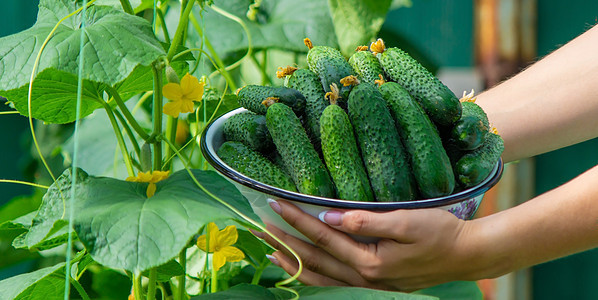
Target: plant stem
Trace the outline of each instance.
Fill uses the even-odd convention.
[[[214,269],[212,263],[211,276],[211,287],[210,292],[212,293],[216,293],[218,289],[218,281],[217,270]],[[213,261],[213,256],[212,259]]]
[[[129,14],[134,15],[134,11],[129,1],[130,0],[120,0],[121,4],[122,7],[125,12]]]
[[[184,248],[179,254],[179,264],[182,266],[183,270],[183,274],[177,277],[178,281],[178,295],[179,299],[183,300],[183,299],[187,300],[186,286],[186,282],[185,284],[186,279],[187,251],[186,252],[187,248]]]
[[[134,274],[133,277],[133,290],[135,298],[136,299],[143,299],[143,295],[141,279],[141,274]]]
[[[134,173],[132,162],[127,149],[123,136],[114,115],[112,110],[106,102],[102,101],[101,102],[105,109],[111,123],[121,151],[129,176],[135,176],[135,171]]]
[[[185,6],[184,10],[181,15],[179,21],[175,35],[170,45],[167,56],[167,60],[169,61],[173,58],[176,53],[178,47],[183,39],[185,32],[189,22],[189,15],[196,0],[192,0],[187,2]]]
[[[121,113],[118,111],[114,111],[114,113],[117,118],[120,122],[125,130],[130,141],[134,148],[136,154],[139,159],[140,155],[140,148],[131,129],[130,129]]]
[[[160,21],[160,22],[166,43],[171,43],[171,41],[169,33],[164,19],[164,15],[161,9],[157,9],[157,16]]]
[[[148,290],[147,295],[147,300],[155,300],[156,284],[157,275],[157,271],[156,267],[150,269],[149,274]]]
[[[230,74],[226,71],[225,66],[223,62],[218,55],[205,35],[204,35],[201,27],[192,14],[191,19],[192,23],[198,33],[203,40],[205,45],[207,48],[213,59],[216,63],[218,70],[229,84],[229,85],[234,92],[237,88],[237,87],[232,78]]]
[[[152,136],[156,137],[162,135],[162,87],[163,83],[162,72],[163,66],[159,63],[155,63],[152,68],[153,72],[154,87],[153,100],[153,131]],[[162,164],[162,145],[160,140],[157,139],[153,141],[154,147],[154,155],[153,170],[161,170]]]
[[[70,276],[69,275],[69,280],[70,282],[75,288],[83,300],[90,300],[90,298],[89,296],[79,282]]]
[[[145,131],[139,124],[126,106],[123,100],[120,96],[117,90],[113,87],[109,85],[108,90],[109,95],[114,99],[117,105],[122,112],[127,121],[133,128],[137,134],[146,141],[149,139],[149,135]]]
[[[256,270],[254,274],[252,279],[251,284],[258,285],[262,275],[266,267],[269,265],[269,261],[267,262],[266,263],[267,258],[265,258]]]
[[[166,136],[165,138],[171,141],[173,141],[173,144],[176,144],[175,139],[176,139],[176,135],[178,118],[175,118],[171,116],[168,116],[166,128]],[[170,170],[172,167],[172,158],[170,157],[174,156],[174,151],[175,150],[170,147],[166,147],[165,159],[166,159],[164,166],[163,165],[164,170]]]
[[[267,73],[264,65],[260,63],[254,53],[251,57],[254,62],[257,66],[262,76],[262,85],[268,84],[272,84],[272,82],[269,75]],[[264,57],[266,55],[265,51],[264,53]]]

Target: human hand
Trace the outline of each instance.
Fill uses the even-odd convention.
[[[275,211],[279,212],[283,219],[312,241],[314,246],[286,233],[271,225],[266,228],[297,252],[302,259],[305,268],[298,280],[309,285],[347,285],[389,290],[411,291],[454,280],[476,280],[477,271],[484,266],[476,260],[477,250],[468,238],[471,228],[468,222],[459,219],[450,213],[440,209],[400,210],[389,212],[371,212],[359,210],[337,211],[329,211],[322,217],[328,225],[305,213],[295,206],[284,201],[280,201],[270,204]],[[278,250],[273,255],[279,265],[290,274],[296,274],[298,267],[298,263],[289,252],[270,236],[260,234],[267,242]],[[365,236],[382,237],[377,243],[367,244],[357,242],[345,233]]]

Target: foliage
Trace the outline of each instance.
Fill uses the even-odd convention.
[[[30,120],[34,153],[38,161],[36,194],[17,198],[0,208],[0,250],[3,256],[0,268],[34,260],[35,264],[31,271],[0,281],[1,299],[62,299],[66,293],[86,299],[121,299],[131,292],[136,299],[162,297],[208,299],[287,299],[297,295],[307,299],[324,296],[333,299],[436,299],[459,295],[474,299],[481,298],[474,283],[456,283],[410,294],[355,288],[307,287],[297,284],[287,291],[272,286],[288,278],[280,269],[272,266],[265,256],[273,250],[242,227],[259,228],[263,226],[247,201],[234,186],[207,167],[197,148],[197,141],[206,123],[238,106],[234,92],[238,87],[253,81],[274,84],[274,71],[280,61],[303,64],[299,57],[306,52],[302,38],[309,37],[315,44],[339,47],[346,56],[358,45],[370,43],[375,38],[390,7],[407,1],[232,0],[228,1],[174,0],[98,0],[94,1],[40,0],[37,22],[29,29],[0,39],[0,94],[15,111]],[[241,224],[235,246],[246,256],[241,262],[227,261],[219,270],[211,267],[214,253],[206,253],[195,246],[198,236],[209,233],[204,229],[212,221],[220,228]],[[177,83],[179,77],[196,82],[202,91],[181,89],[194,97],[185,100],[185,108],[192,108],[192,112],[163,114],[163,86]],[[171,174],[162,180],[127,182],[125,178],[140,178],[152,172]],[[51,179],[48,187],[42,178]]]

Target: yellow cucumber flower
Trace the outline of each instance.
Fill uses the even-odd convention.
[[[204,83],[199,81],[196,77],[188,73],[181,79],[180,84],[176,83],[167,83],[163,88],[163,96],[171,100],[163,106],[163,112],[166,114],[176,118],[181,113],[193,112],[194,108],[193,101],[201,101],[204,90]]]
[[[212,262],[214,272],[217,272],[227,262],[234,262],[241,261],[245,256],[241,250],[231,245],[237,242],[238,234],[236,226],[232,225],[228,226],[224,229],[220,231],[215,223],[211,222],[207,226],[208,234],[200,236],[197,241],[198,248],[208,253],[213,253]],[[209,244],[207,240],[207,235],[209,235]]]
[[[170,171],[155,171],[149,172],[139,172],[137,176],[135,177],[132,176],[127,178],[126,181],[133,182],[145,182],[149,183],[148,188],[147,186],[146,194],[148,198],[152,197],[155,193],[156,189],[156,183],[167,178],[169,175]]]

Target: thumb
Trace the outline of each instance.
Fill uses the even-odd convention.
[[[411,243],[416,241],[419,232],[421,231],[440,217],[446,218],[446,214],[455,217],[451,214],[441,209],[428,208],[430,209],[397,210],[386,212],[374,212],[362,210],[353,210],[345,211],[331,210],[323,212],[319,215],[319,219],[337,230],[357,235],[393,239],[405,243]]]

